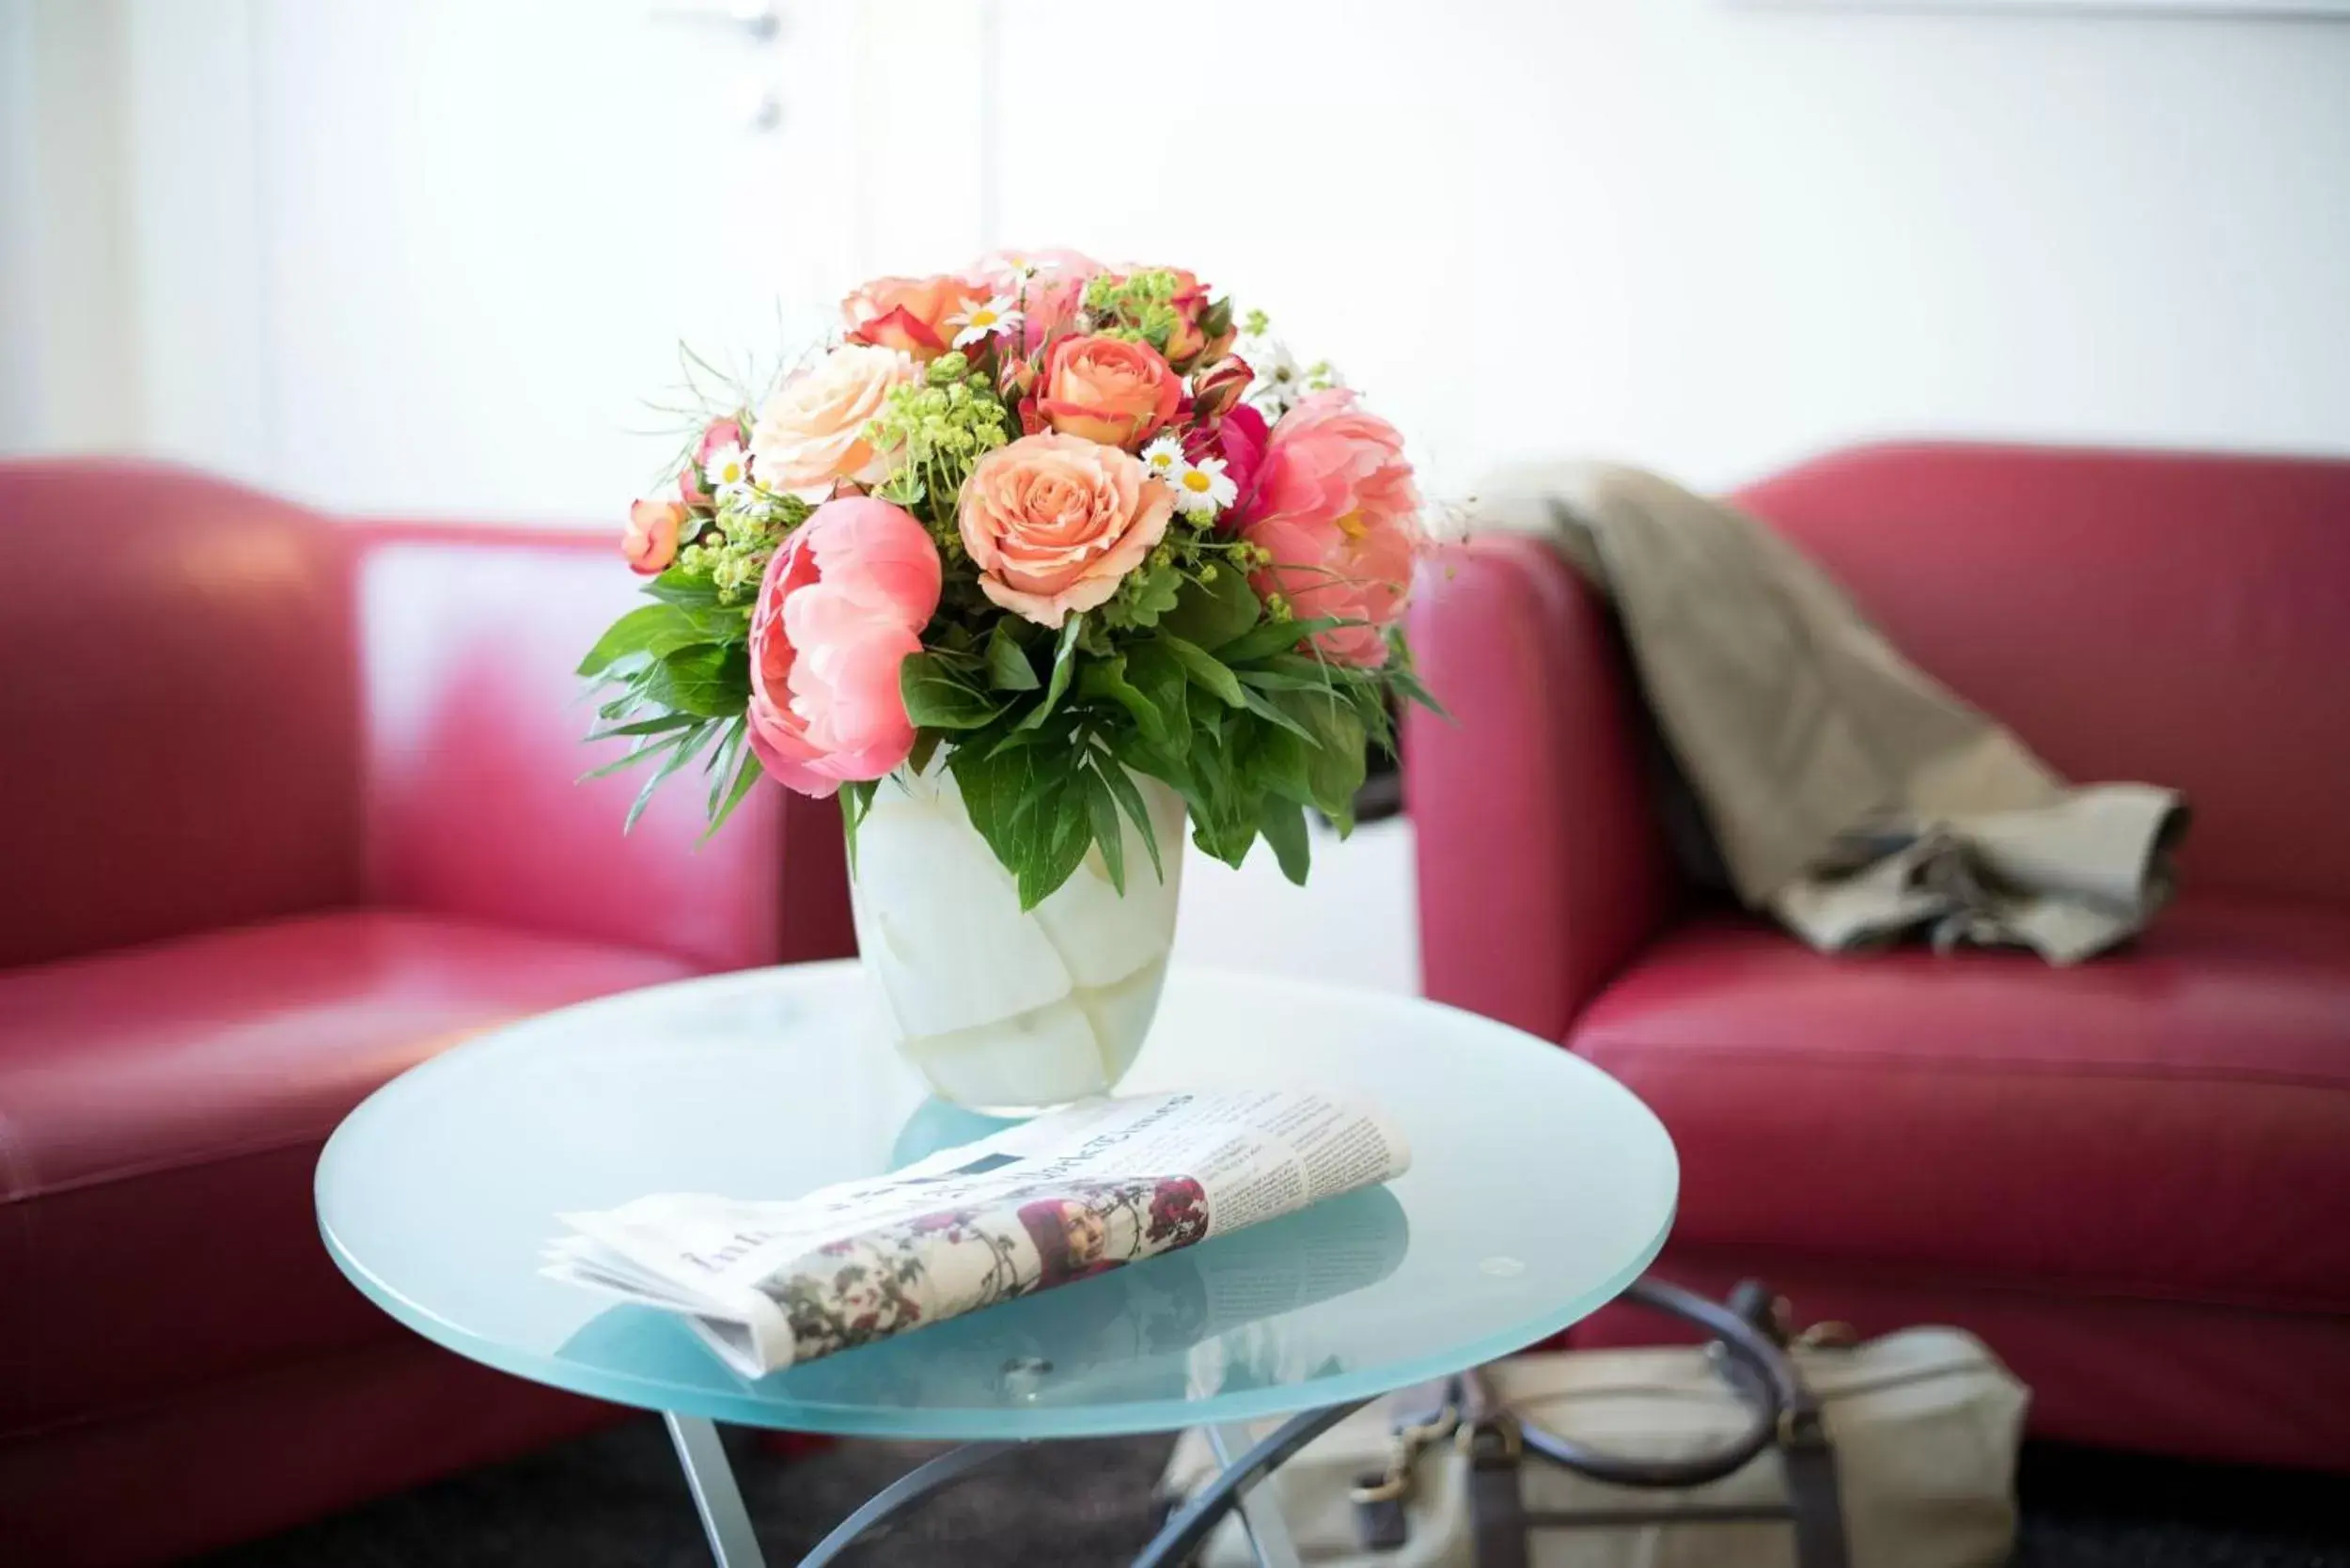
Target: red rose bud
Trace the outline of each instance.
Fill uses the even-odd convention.
[[[999,366],[997,378],[999,390],[1007,397],[1016,402],[1028,397],[1033,391],[1038,380],[1038,372],[1035,364],[1026,356],[1007,355]]]
[[[1238,355],[1220,359],[1194,376],[1192,395],[1198,417],[1206,422],[1219,419],[1238,403],[1253,381],[1253,368]]]

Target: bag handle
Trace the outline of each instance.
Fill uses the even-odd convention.
[[[1818,1409],[1771,1330],[1757,1325],[1758,1314],[1766,1323],[1771,1297],[1758,1286],[1742,1286],[1728,1307],[1660,1280],[1644,1277],[1626,1291],[1621,1300],[1668,1313],[1706,1329],[1732,1363],[1725,1373],[1753,1416],[1746,1430],[1716,1452],[1686,1460],[1642,1459],[1608,1454],[1531,1426],[1522,1426],[1519,1439],[1525,1449],[1598,1481],[1625,1486],[1659,1489],[1699,1485],[1732,1475],[1806,1421],[1817,1426]]]
[[[1687,1460],[1643,1460],[1604,1453],[1495,1411],[1462,1426],[1457,1437],[1471,1466],[1471,1509],[1480,1568],[1524,1568],[1528,1529],[1578,1521],[1529,1515],[1525,1509],[1516,1472],[1520,1452],[1530,1452],[1603,1482],[1638,1488],[1685,1488],[1726,1478],[1774,1446],[1780,1450],[1787,1491],[1786,1514],[1794,1525],[1796,1568],[1847,1568],[1849,1554],[1834,1458],[1816,1400],[1787,1354],[1778,1298],[1760,1283],[1745,1281],[1723,1306],[1660,1280],[1643,1278],[1620,1298],[1694,1323],[1714,1336],[1708,1347],[1725,1356],[1724,1375],[1755,1418],[1744,1433],[1713,1453]]]

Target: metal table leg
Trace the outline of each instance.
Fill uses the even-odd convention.
[[[995,1459],[1022,1446],[1012,1442],[975,1442],[959,1447],[928,1462],[900,1479],[849,1516],[800,1561],[799,1568],[822,1568],[898,1511],[956,1482]]]
[[[1295,1416],[1264,1440],[1233,1456],[1247,1435],[1245,1427],[1211,1428],[1211,1439],[1226,1466],[1222,1473],[1176,1514],[1136,1560],[1134,1568],[1171,1568],[1185,1560],[1227,1513],[1240,1508],[1262,1568],[1298,1568],[1295,1549],[1276,1510],[1249,1507],[1248,1494],[1260,1480],[1360,1405],[1358,1402]],[[713,1423],[706,1419],[664,1414],[718,1568],[765,1568],[733,1471]],[[799,1568],[822,1568],[897,1513],[963,1480],[1022,1444],[982,1441],[960,1446],[911,1471],[850,1515],[800,1561]]]
[[[736,1480],[713,1421],[665,1412],[663,1419],[672,1439],[718,1568],[764,1568],[764,1559],[749,1521]]]
[[[1252,1490],[1242,1496],[1237,1506],[1260,1568],[1302,1568],[1294,1543],[1281,1515],[1260,1492]],[[1219,1465],[1229,1468],[1247,1449],[1251,1438],[1246,1426],[1235,1424],[1207,1427],[1205,1431]]]
[[[1366,1402],[1356,1401],[1295,1416],[1225,1468],[1219,1476],[1177,1512],[1134,1561],[1133,1568],[1173,1568],[1186,1561],[1226,1513],[1232,1510],[1259,1481]]]

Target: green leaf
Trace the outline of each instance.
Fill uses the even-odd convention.
[[[715,718],[734,717],[745,711],[750,696],[748,653],[744,648],[697,644],[671,651],[650,667],[638,690],[646,701],[673,710]]]
[[[653,735],[704,722],[699,716],[684,713],[670,713],[655,717],[625,723],[592,731],[584,738],[587,744],[618,737]]]
[[[1308,694],[1284,694],[1273,699],[1315,733],[1320,744],[1304,757],[1306,782],[1314,804],[1342,827],[1352,828],[1354,798],[1364,785],[1366,733],[1361,716],[1351,704],[1331,703]]]
[[[735,768],[736,760],[747,751],[748,723],[746,716],[740,715],[721,727],[721,739],[707,766],[710,787],[705,805],[705,819],[714,818]]]
[[[844,783],[838,796],[849,870],[853,876],[855,870],[857,831],[870,810],[879,787],[879,781],[861,780]]]
[[[1023,911],[1033,909],[1074,874],[1092,840],[1090,818],[1085,808],[1082,790],[1063,789],[1055,792],[1042,819],[1038,835],[1042,852],[1027,860],[1018,869],[1017,879]]]
[[[1146,564],[1136,571],[1114,598],[1104,606],[1101,613],[1104,623],[1120,629],[1150,629],[1178,605],[1184,582],[1181,569],[1171,562],[1163,567]]]
[[[1074,760],[1064,747],[1053,745],[1024,745],[998,753],[959,745],[948,759],[974,826],[1014,879],[1023,909],[1033,908],[1073,874],[1092,839],[1091,823]]]
[[[1284,876],[1293,884],[1301,886],[1307,884],[1310,862],[1309,841],[1302,809],[1296,803],[1267,796],[1261,804],[1257,827],[1273,850]]]
[[[660,785],[701,751],[725,726],[721,725],[707,725],[688,734],[682,744],[675,746],[658,769],[648,778],[632,804],[623,821],[623,833],[629,833],[650,804]]]
[[[1145,733],[1152,743],[1171,757],[1183,757],[1192,744],[1193,730],[1188,713],[1188,679],[1183,665],[1162,642],[1147,642],[1132,648],[1127,654],[1126,678],[1160,716],[1163,734],[1152,735],[1146,728]]]
[[[691,608],[714,607],[718,604],[717,590],[713,581],[706,575],[688,574],[682,568],[672,567],[652,579],[642,590],[649,595],[670,604]]]
[[[1419,681],[1415,671],[1407,667],[1390,669],[1387,676],[1388,682],[1401,696],[1418,704],[1439,717],[1450,721],[1452,716],[1436,698]]]
[[[899,669],[901,689],[909,720],[917,727],[960,730],[976,729],[995,719],[1004,710],[1004,704],[979,690],[946,666],[935,654],[927,651],[907,656]]]
[[[1121,653],[1087,662],[1077,677],[1080,694],[1089,698],[1115,701],[1133,718],[1136,729],[1150,744],[1164,747],[1168,744],[1169,729],[1165,715],[1144,692],[1126,679],[1127,655]]]
[[[1086,767],[1082,774],[1084,798],[1093,842],[1099,846],[1114,891],[1124,895],[1123,830],[1115,799],[1097,764]]]
[[[763,768],[756,754],[746,745],[737,760],[734,780],[715,812],[712,816],[700,841],[706,842],[716,834],[763,775]]]
[[[1321,737],[1298,719],[1284,711],[1272,700],[1252,687],[1243,686],[1242,693],[1246,706],[1252,713],[1279,729],[1289,731],[1310,746],[1320,746]]]
[[[1105,759],[1096,756],[1096,770],[1127,816],[1136,826],[1152,863],[1153,871],[1163,885],[1165,872],[1154,827],[1141,793],[1123,765],[1114,757]]]
[[[674,747],[686,740],[691,731],[681,729],[643,743],[633,748],[622,757],[594,768],[580,776],[576,782],[583,783],[611,776],[635,766]]]
[[[674,650],[708,639],[699,632],[692,616],[673,604],[657,603],[637,607],[617,620],[603,634],[577,667],[577,675],[590,678],[604,672],[618,661],[633,654],[645,654],[656,659]]]
[[[1240,708],[1246,706],[1246,696],[1233,672],[1214,656],[1180,637],[1162,634],[1155,645],[1166,649],[1180,663],[1190,681],[1216,697],[1230,707]]]
[[[1219,568],[1215,579],[1208,584],[1187,579],[1172,610],[1159,620],[1161,630],[1204,650],[1216,651],[1255,627],[1261,614],[1261,604],[1240,572]]]
[[[935,729],[918,730],[905,765],[913,775],[919,776],[927,771],[937,747],[941,743],[941,737]]]
[[[1236,666],[1248,664],[1270,655],[1291,652],[1307,637],[1348,623],[1334,618],[1316,618],[1308,619],[1282,621],[1267,620],[1251,629],[1219,651],[1219,655],[1229,664]]]
[[[1040,683],[1025,651],[1012,631],[1013,619],[1007,616],[997,621],[988,640],[985,658],[990,686],[998,691],[1027,691],[1037,689]]]
[[[1042,725],[1052,713],[1068,688],[1073,672],[1073,664],[1078,639],[1082,633],[1084,618],[1081,614],[1070,614],[1064,619],[1056,651],[1052,670],[1042,703],[1022,718],[1017,728],[1022,730],[1033,729]]]

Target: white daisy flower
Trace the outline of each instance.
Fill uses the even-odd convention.
[[[703,465],[704,483],[713,494],[724,496],[741,495],[750,488],[750,460],[739,444],[730,443],[711,452]]]
[[[1177,474],[1187,466],[1180,441],[1172,435],[1162,435],[1143,447],[1139,455],[1152,476],[1172,484]]]
[[[1237,499],[1237,484],[1227,475],[1225,460],[1206,457],[1196,463],[1184,463],[1170,478],[1178,509],[1196,521],[1210,519]]]
[[[1023,316],[1013,296],[999,294],[958,315],[948,318],[947,324],[958,329],[951,345],[960,350],[979,342],[991,336],[1014,330],[1020,326]]]

